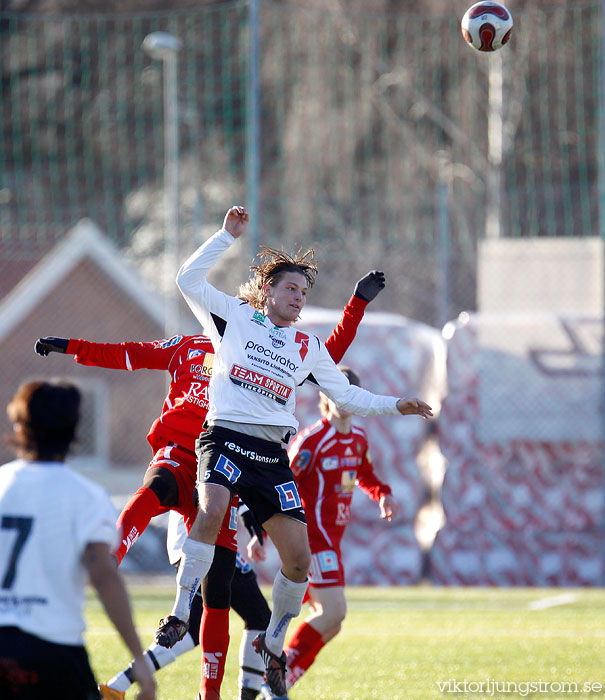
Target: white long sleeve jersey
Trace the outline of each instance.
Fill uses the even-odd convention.
[[[294,415],[296,387],[309,377],[328,396],[344,410],[359,415],[397,414],[397,397],[374,394],[351,384],[335,365],[323,343],[315,336],[292,327],[277,327],[262,313],[243,301],[219,291],[206,281],[207,274],[222,254],[236,239],[222,228],[206,241],[182,266],[177,276],[177,284],[189,306],[211,340],[215,350],[209,393],[208,421],[221,420],[283,427],[297,431],[298,423]]]

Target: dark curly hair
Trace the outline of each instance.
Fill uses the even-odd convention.
[[[300,249],[292,256],[281,250],[261,245],[259,255],[260,261],[258,265],[254,265],[249,268],[255,275],[245,283],[240,286],[238,296],[256,309],[264,310],[266,298],[264,288],[267,283],[273,286],[277,284],[285,272],[295,272],[304,275],[309,289],[313,286],[318,270],[315,260],[315,254],[313,248],[304,253]]]
[[[31,381],[23,384],[19,387],[7,407],[7,412],[9,419],[15,428],[14,435],[7,440],[16,450],[19,457],[43,461],[63,461],[74,439],[79,417],[81,398],[80,390],[74,385],[64,382]]]

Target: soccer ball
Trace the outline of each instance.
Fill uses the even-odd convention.
[[[492,52],[503,47],[509,41],[513,26],[513,19],[508,9],[498,2],[488,1],[475,3],[467,9],[461,21],[461,31],[466,42],[475,49],[484,52]]]

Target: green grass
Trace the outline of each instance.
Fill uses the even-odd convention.
[[[405,588],[347,588],[348,614],[342,633],[323,649],[314,665],[290,693],[292,700],[414,700],[458,698],[559,698],[605,696],[605,692],[585,691],[584,683],[605,685],[605,590],[595,589],[490,589],[436,588],[425,586]],[[104,681],[129,662],[130,658],[93,595],[87,603],[87,645],[97,678]],[[195,700],[199,681],[200,664],[198,648],[157,673],[158,700]],[[137,623],[144,643],[150,642],[158,620],[171,608],[174,588],[130,586]],[[223,700],[237,698],[237,655],[243,623],[234,613],[231,619],[231,644],[222,693]],[[437,683],[453,679],[460,683],[496,681],[500,691],[507,682],[509,692],[479,692],[476,685],[458,686],[459,692],[442,692]],[[573,597],[556,606],[533,610],[532,602],[568,594]],[[577,693],[572,685],[563,686],[549,685],[578,683]],[[128,700],[136,696],[132,689],[127,695]],[[537,692],[529,693],[532,681]]]

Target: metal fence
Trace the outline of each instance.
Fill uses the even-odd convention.
[[[598,236],[598,194],[600,67],[600,3],[573,3],[550,9],[523,9],[515,13],[516,30],[507,50],[490,56],[474,52],[461,41],[457,14],[435,15],[328,12],[264,0],[223,3],[194,10],[144,14],[49,16],[5,13],[1,16],[2,98],[0,109],[0,219],[2,256],[14,259],[38,255],[83,217],[89,217],[134,259],[143,247],[145,259],[163,250],[163,174],[164,138],[162,62],[150,59],[141,47],[147,33],[166,30],[182,40],[177,77],[180,171],[180,249],[190,251],[201,226],[216,227],[230,203],[242,200],[254,211],[261,243],[317,245],[324,268],[337,273],[320,278],[317,297],[329,305],[331,297],[341,298],[350,279],[370,266],[390,268],[389,287],[381,303],[411,317],[439,326],[463,310],[476,308],[477,243],[487,234],[506,236]]]

